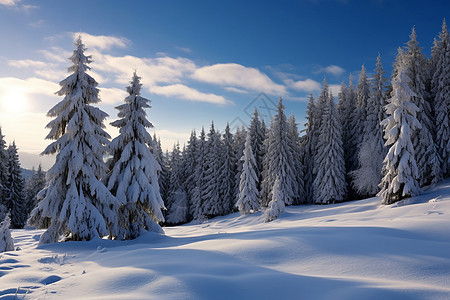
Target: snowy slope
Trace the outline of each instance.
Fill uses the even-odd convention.
[[[36,246],[41,230],[17,230],[13,232],[15,243],[23,250],[0,254],[0,299],[11,299],[15,294],[26,299],[269,299],[450,299],[450,180],[418,197],[390,206],[379,206],[380,198],[375,198],[335,205],[287,207],[280,219],[270,223],[263,223],[261,213],[242,217],[237,214],[216,218],[202,224],[191,224],[165,229],[166,235],[148,234],[133,241],[121,242],[96,239],[89,242],[73,242]]]

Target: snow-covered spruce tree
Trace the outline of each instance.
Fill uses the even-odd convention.
[[[442,170],[445,176],[450,176],[450,124],[449,120],[450,108],[450,39],[445,19],[442,25],[442,30],[439,35],[439,40],[436,40],[435,50],[433,52],[433,57],[435,61],[435,66],[431,84],[434,97],[435,115],[436,141],[436,145],[442,161]]]
[[[45,173],[42,168],[40,163],[36,171],[33,166],[32,174],[26,182],[26,189],[25,187],[26,195],[27,209],[28,215],[35,206],[36,207],[38,202],[37,197],[38,193],[45,188],[46,184],[46,180]]]
[[[256,107],[248,129],[250,135],[253,154],[255,158],[257,168],[255,170],[256,174],[259,178],[257,186],[260,190],[260,182],[262,175],[263,166],[264,148],[264,144],[265,134],[263,130]]]
[[[412,140],[414,148],[415,158],[417,164],[419,185],[423,186],[436,183],[442,178],[441,161],[433,138],[434,124],[428,93],[426,89],[427,73],[427,63],[426,58],[418,44],[414,27],[413,29],[410,38],[404,51],[398,54],[403,56],[401,61],[410,79],[409,85],[414,94],[411,101],[418,107],[417,118],[422,127],[421,129],[412,132]]]
[[[227,123],[225,131],[223,135],[222,150],[221,149],[222,164],[219,170],[219,189],[222,212],[221,214],[224,215],[228,214],[232,211],[235,200],[233,197],[235,196],[235,183],[236,169],[234,153],[233,148],[233,137],[230,131],[229,123]]]
[[[262,206],[267,207],[272,198],[272,191],[277,177],[278,175],[280,183],[280,188],[283,192],[280,194],[285,205],[292,205],[295,196],[292,187],[296,180],[293,167],[292,166],[293,159],[288,134],[288,125],[284,111],[284,106],[281,97],[277,107],[277,112],[271,121],[271,125],[268,134],[266,147],[267,163],[265,173],[265,178],[263,178],[262,188],[263,192],[266,191],[270,192],[263,194]]]
[[[150,108],[149,100],[140,95],[141,88],[140,77],[134,72],[131,82],[127,89],[128,95],[125,99],[125,103],[116,107],[119,119],[111,123],[112,126],[119,128],[119,135],[111,141],[109,147],[112,157],[108,163],[110,169],[105,179],[108,188],[120,203],[117,216],[118,226],[110,234],[120,240],[137,238],[144,230],[149,231],[163,232],[158,223],[164,221],[162,211],[164,204],[159,191],[158,172],[161,168],[149,148],[152,142],[152,138],[146,129],[154,127],[147,119],[145,109]]]
[[[305,134],[302,143],[304,151],[303,155],[304,177],[304,184],[306,203],[314,203],[314,191],[313,184],[315,171],[314,164],[315,158],[314,160],[316,145],[316,139],[315,139],[317,130],[315,125],[316,123],[316,108],[313,96],[311,93],[309,100],[307,108],[306,116],[307,122],[305,125]]]
[[[5,193],[6,184],[8,176],[7,167],[7,160],[6,143],[4,139],[4,135],[2,135],[2,129],[0,125],[0,205],[3,205],[2,204],[6,206]]]
[[[315,201],[316,204],[326,204],[344,201],[346,194],[345,165],[342,141],[342,129],[337,108],[334,102],[333,96],[329,94],[323,108],[319,130],[319,136],[317,142],[315,161],[315,166],[317,170],[317,174],[314,181]]]
[[[191,209],[197,182],[196,176],[197,162],[197,139],[195,130],[193,130],[187,143],[187,145],[183,153],[183,168],[185,181],[184,183],[187,194],[188,200],[188,217],[187,215],[188,221],[192,219],[192,213]]]
[[[194,171],[195,175],[194,179],[195,181],[195,185],[192,196],[190,209],[191,213],[193,219],[202,221],[207,217],[204,212],[204,201],[203,195],[207,184],[206,175],[207,168],[206,159],[207,152],[206,145],[206,135],[203,127],[197,140],[196,161],[196,167]]]
[[[294,176],[294,180],[292,184],[293,198],[293,204],[300,204],[306,202],[305,196],[304,181],[304,167],[302,163],[302,147],[300,143],[300,139],[297,124],[294,115],[291,115],[288,120],[288,140],[292,155],[292,159],[293,159],[291,164],[293,169]]]
[[[372,196],[377,194],[379,190],[379,185],[381,181],[381,171],[384,158],[387,150],[384,145],[383,130],[381,123],[386,117],[384,110],[386,103],[384,90],[386,85],[385,73],[382,67],[380,54],[378,55],[375,71],[372,82],[370,97],[367,104],[367,116],[363,134],[362,142],[358,156],[358,169],[350,173],[353,178],[352,185],[359,195],[368,196]]]
[[[277,176],[275,180],[271,195],[272,198],[268,205],[268,206],[264,211],[264,218],[265,222],[269,222],[274,220],[278,218],[283,211],[284,213],[285,207],[285,203],[283,199],[285,199],[284,192],[281,182],[278,176]]]
[[[208,139],[206,143],[205,169],[204,170],[205,177],[204,178],[206,184],[204,188],[201,192],[202,204],[202,215],[209,218],[223,214],[223,210],[220,191],[221,181],[220,174],[220,170],[223,163],[222,150],[223,148],[220,133],[215,130],[214,123],[212,123],[208,135],[207,134]]]
[[[233,136],[233,148],[235,160],[236,171],[235,178],[234,199],[233,206],[234,206],[238,198],[239,194],[240,174],[241,176],[243,166],[243,162],[239,159],[242,157],[247,133],[243,125],[241,128],[238,128]]]
[[[378,195],[382,200],[382,204],[391,204],[404,198],[410,197],[418,194],[420,190],[417,178],[418,172],[414,154],[414,148],[412,142],[412,135],[413,131],[422,128],[416,117],[418,107],[412,102],[412,98],[415,96],[414,91],[410,88],[411,82],[410,73],[403,64],[397,65],[397,74],[394,78],[392,84],[393,88],[392,97],[388,101],[386,108],[387,118],[381,122],[384,127],[384,136],[386,140],[386,145],[390,146],[383,163],[383,177],[380,186],[381,189]]]
[[[13,239],[11,235],[10,226],[10,218],[8,214],[4,211],[2,212],[1,206],[0,208],[0,254],[1,252],[10,251],[14,251],[14,243]]]
[[[57,242],[62,234],[72,240],[87,240],[108,234],[108,228],[117,223],[116,212],[118,203],[116,199],[99,179],[105,176],[106,168],[103,158],[108,142],[109,135],[105,132],[103,122],[107,114],[91,105],[100,102],[98,95],[97,82],[85,72],[90,69],[88,65],[91,61],[91,57],[84,54],[85,49],[80,36],[75,43],[75,49],[71,58],[73,64],[68,71],[73,73],[60,82],[61,88],[57,93],[65,98],[48,112],[47,116],[55,118],[46,126],[51,130],[46,139],[55,139],[43,152],[44,155],[57,154],[55,164],[47,171],[48,186],[38,194],[42,199],[31,214],[30,223],[38,227],[49,226],[41,236],[40,243]]]
[[[175,225],[179,224],[186,223],[188,219],[188,199],[184,184],[183,162],[179,143],[177,143],[173,148],[171,155],[170,162],[170,169],[169,188],[167,206],[167,211],[168,209],[166,220],[167,224]]]
[[[161,142],[159,138],[157,138],[156,133],[154,133],[152,142],[150,146],[151,152],[161,168],[158,171],[158,180],[161,198],[162,198],[164,203],[167,203],[168,192],[169,176],[168,164],[167,159],[168,161],[168,154],[164,155],[161,145]]]
[[[28,214],[26,203],[25,186],[25,182],[22,175],[19,158],[15,141],[7,149],[8,158],[7,167],[7,172],[8,176],[6,184],[6,201],[8,210],[11,212],[11,222],[13,228],[21,228],[25,225],[27,218]]]
[[[357,94],[354,88],[352,75],[350,73],[348,87],[342,88],[339,97],[338,107],[340,115],[340,120],[342,128],[342,136],[346,170],[346,182],[351,185],[352,179],[350,172],[357,169],[358,165],[358,156],[357,147],[359,139],[358,136],[358,130],[353,125],[353,118],[355,114],[352,112],[356,111]],[[353,191],[350,191],[349,196],[354,198]]]
[[[253,154],[250,132],[248,132],[247,135],[243,155],[241,159],[243,162],[243,169],[241,175],[239,189],[240,190],[238,199],[236,205],[242,215],[243,215],[255,212],[259,210],[260,200],[259,201],[258,180],[259,180],[255,170],[257,167],[256,160]]]

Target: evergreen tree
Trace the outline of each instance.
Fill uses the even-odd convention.
[[[6,150],[6,143],[4,139],[4,135],[2,135],[2,129],[0,125],[0,205],[6,205],[6,185],[8,178],[7,164],[8,158]]]
[[[205,177],[204,176],[205,184],[204,189],[201,190],[202,206],[202,215],[208,218],[224,214],[222,205],[220,189],[221,181],[220,174],[220,170],[223,163],[222,150],[223,149],[220,134],[215,130],[214,123],[212,123],[208,135],[208,139],[206,143],[205,167],[204,171]]]
[[[241,159],[243,162],[243,170],[241,174],[239,189],[240,190],[238,199],[236,205],[242,215],[256,212],[259,208],[260,199],[259,201],[258,180],[259,180],[255,170],[257,167],[256,160],[253,154],[251,136],[249,131],[247,134],[243,155]]]
[[[294,175],[294,179],[292,183],[293,199],[293,203],[296,204],[305,203],[304,175],[304,168],[302,162],[302,148],[299,135],[296,121],[294,115],[291,115],[288,120],[288,140],[293,159],[291,163]]]
[[[6,184],[6,201],[8,210],[11,212],[11,222],[13,228],[23,228],[26,222],[27,218],[27,210],[25,194],[25,182],[22,175],[19,158],[15,141],[13,144],[8,147],[7,152],[8,157],[7,172],[8,176]]]
[[[431,84],[434,97],[435,113],[436,145],[442,161],[442,170],[446,177],[450,175],[450,124],[449,120],[450,108],[450,40],[445,19],[442,25],[442,30],[439,35],[439,40],[435,40],[435,47],[432,58],[435,60],[435,66]]]
[[[245,129],[242,125],[242,127],[237,129],[236,132],[233,137],[233,143],[232,147],[234,152],[235,163],[234,163],[236,168],[234,190],[234,198],[233,196],[234,201],[233,206],[235,206],[235,204],[239,196],[239,191],[240,177],[242,172],[243,166],[243,162],[239,159],[242,157],[245,144],[246,136],[247,134]]]
[[[1,211],[0,213],[0,253],[7,251],[14,251],[14,243],[13,239],[11,235],[10,226],[10,219],[9,215],[5,213],[3,217]]]
[[[197,142],[197,153],[196,157],[195,180],[195,189],[194,187],[191,203],[192,204],[190,208],[193,219],[198,220],[203,220],[207,217],[204,212],[204,199],[203,195],[207,184],[206,175],[207,170],[206,157],[207,153],[206,144],[206,135],[203,127]]]
[[[124,103],[116,107],[119,119],[111,123],[112,126],[119,128],[119,135],[111,141],[109,148],[112,158],[109,162],[110,170],[106,177],[107,187],[120,203],[118,214],[118,229],[111,234],[120,240],[127,239],[133,239],[139,236],[143,230],[161,232],[163,231],[157,223],[164,221],[162,211],[164,204],[159,192],[158,171],[162,169],[148,147],[152,144],[152,139],[146,128],[153,128],[152,123],[148,121],[145,109],[150,108],[150,100],[146,99],[140,95],[142,85],[139,77],[135,72],[127,89],[129,95],[125,98]]]
[[[274,220],[278,218],[283,211],[284,213],[285,207],[285,202],[283,199],[287,198],[284,194],[284,190],[283,190],[281,182],[278,176],[277,176],[275,180],[273,188],[271,193],[272,197],[271,201],[269,203],[267,208],[264,212],[264,214],[265,222],[269,222]]]
[[[262,176],[263,165],[264,149],[265,130],[263,130],[256,107],[248,130],[250,135],[253,154],[255,158],[257,168],[255,170],[257,177],[259,178],[258,183],[258,189],[260,189],[260,183]]]
[[[386,103],[384,91],[386,83],[385,73],[382,67],[380,54],[378,54],[375,72],[373,76],[371,93],[367,103],[367,115],[363,135],[361,147],[358,156],[359,163],[358,164],[359,168],[351,173],[353,180],[353,186],[357,191],[359,195],[368,196],[372,196],[378,193],[381,180],[381,172],[383,160],[386,155],[386,147],[384,146],[383,131],[381,123],[386,117],[384,110]]]
[[[153,155],[160,167],[160,170],[158,170],[158,180],[161,198],[163,199],[164,203],[167,203],[169,178],[169,173],[167,160],[168,158],[168,154],[164,155],[161,145],[161,141],[157,137],[155,133],[152,142],[150,148]]]
[[[288,125],[284,111],[284,106],[281,97],[277,107],[277,112],[271,122],[271,126],[268,134],[266,147],[267,151],[267,161],[265,173],[265,178],[263,178],[262,189],[264,191],[271,191],[263,195],[262,206],[267,206],[272,199],[272,192],[277,175],[279,179],[280,188],[282,191],[281,195],[285,205],[292,205],[295,196],[292,187],[295,181],[295,177],[294,170],[292,166],[293,159],[288,134]]]
[[[220,200],[221,204],[218,205],[222,208],[221,214],[224,215],[229,214],[232,210],[234,204],[236,200],[234,199],[235,193],[235,178],[236,174],[235,167],[235,160],[233,148],[233,137],[230,131],[229,123],[227,123],[225,131],[223,135],[222,149],[221,151],[222,163],[220,167],[219,174],[219,186]]]
[[[342,129],[338,111],[331,94],[329,94],[323,107],[320,125],[318,129],[319,134],[317,142],[315,161],[315,166],[317,169],[317,174],[314,180],[315,203],[320,204],[325,204],[339,202],[343,201],[346,195],[345,164],[342,139]]]
[[[397,65],[397,73],[392,83],[393,89],[392,97],[386,107],[387,118],[381,123],[384,127],[384,136],[386,140],[386,145],[391,145],[383,163],[383,177],[380,186],[381,190],[377,195],[382,198],[382,204],[390,204],[405,198],[413,196],[418,194],[420,189],[417,179],[418,173],[417,167],[414,155],[414,148],[412,142],[412,134],[414,130],[420,129],[421,125],[416,118],[418,107],[413,103],[412,99],[415,95],[414,91],[410,88],[411,82],[410,74],[403,64]],[[401,62],[401,58],[397,61]]]
[[[413,27],[406,49],[399,55],[403,56],[401,60],[402,64],[405,68],[405,72],[409,73],[407,76],[411,79],[409,83],[413,94],[411,101],[418,107],[417,118],[422,127],[412,133],[412,140],[414,148],[415,159],[418,167],[419,185],[422,186],[439,181],[442,177],[441,162],[433,137],[434,127],[434,123],[431,109],[431,105],[428,100],[429,96],[426,89],[427,71],[427,65],[426,58],[418,45],[415,29]]]
[[[316,124],[316,107],[313,96],[310,94],[306,115],[307,122],[305,125],[305,135],[302,142],[304,151],[303,155],[304,177],[304,185],[306,202],[310,203],[314,203],[314,190],[313,185],[315,174],[315,161],[316,139],[315,139],[317,131]]]
[[[193,201],[196,189],[197,181],[197,171],[196,173],[197,167],[197,139],[195,130],[193,130],[184,152],[183,155],[183,164],[185,183],[184,183],[188,199],[188,220],[192,220],[192,212],[190,208],[193,207]]]
[[[76,42],[71,60],[73,64],[68,71],[73,73],[60,82],[61,88],[57,93],[65,98],[52,108],[47,115],[55,118],[46,126],[51,130],[46,139],[55,139],[41,154],[49,155],[56,153],[56,162],[47,172],[49,183],[46,189],[39,194],[42,199],[36,208],[32,211],[30,220],[31,224],[40,227],[50,225],[41,237],[40,243],[57,242],[60,236],[67,233],[67,237],[73,240],[87,240],[108,234],[108,228],[117,222],[116,215],[117,201],[99,179],[105,176],[106,168],[103,158],[109,136],[104,130],[103,122],[107,114],[91,105],[100,102],[98,95],[97,82],[85,72],[91,69],[87,66],[91,61],[91,57],[84,54],[85,49],[80,36]]]
[[[45,172],[42,169],[42,167],[40,163],[37,170],[35,170],[33,166],[32,174],[29,178],[26,183],[26,190],[27,213],[30,213],[32,209],[37,206],[38,202],[37,197],[38,193],[45,188],[46,184]]]
[[[167,223],[175,225],[179,224],[186,223],[188,219],[188,199],[184,184],[183,162],[179,143],[177,143],[173,148],[171,155],[170,164],[170,170],[169,187],[167,213]]]

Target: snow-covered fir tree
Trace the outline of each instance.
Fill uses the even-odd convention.
[[[161,198],[163,199],[164,203],[166,203],[168,195],[169,183],[169,176],[168,164],[167,159],[168,161],[168,154],[164,155],[161,145],[161,142],[159,138],[157,138],[156,133],[153,135],[153,139],[150,148],[153,155],[160,167],[160,170],[158,170],[158,180]]]
[[[382,164],[387,150],[384,145],[383,130],[381,123],[386,117],[384,109],[386,103],[384,90],[386,85],[385,72],[382,67],[380,54],[378,55],[375,70],[372,81],[370,97],[367,103],[367,115],[365,123],[362,141],[358,156],[358,169],[351,173],[353,179],[352,183],[359,195],[366,196],[372,196],[377,194],[379,190],[378,186],[381,181],[381,174]]]
[[[253,116],[250,122],[249,128],[248,130],[250,135],[253,154],[255,158],[257,168],[255,170],[256,174],[259,178],[258,185],[258,189],[260,189],[260,181],[262,177],[263,166],[264,148],[264,144],[265,134],[261,122],[259,118],[259,114],[256,108],[255,108]]]
[[[7,172],[8,176],[6,184],[5,194],[6,205],[8,209],[11,213],[11,223],[13,228],[23,228],[26,222],[28,213],[27,208],[26,202],[25,187],[25,182],[22,175],[18,153],[18,150],[14,141],[7,149],[8,160],[7,165]]]
[[[409,83],[410,87],[414,94],[411,100],[418,108],[417,118],[422,127],[418,130],[413,131],[412,136],[412,140],[414,148],[415,158],[418,167],[419,185],[422,186],[437,182],[442,178],[441,161],[433,138],[434,124],[431,106],[426,88],[427,74],[427,63],[426,58],[421,49],[417,40],[415,29],[413,28],[405,50],[398,54],[402,56],[400,61],[405,69],[404,71],[409,73],[407,76],[411,79]],[[397,70],[400,67],[396,66]]]
[[[297,124],[294,115],[291,115],[288,120],[288,141],[292,155],[292,161],[291,165],[293,170],[294,175],[294,179],[292,183],[293,199],[293,204],[298,204],[306,202],[305,196],[304,179],[304,167],[302,163],[302,147],[300,143],[300,139]]]
[[[46,184],[45,172],[41,169],[43,168],[40,163],[36,171],[33,166],[32,174],[26,182],[26,187],[25,191],[26,191],[27,212],[30,213],[32,209],[37,206],[38,201],[37,196],[40,191],[45,188]]]
[[[271,122],[270,130],[268,132],[266,148],[267,150],[266,154],[267,164],[265,164],[266,169],[264,172],[264,176],[262,184],[263,197],[261,200],[262,202],[262,206],[267,207],[272,199],[272,191],[277,177],[279,178],[282,200],[285,205],[292,205],[295,196],[292,187],[296,180],[294,169],[292,165],[293,159],[292,153],[289,141],[288,130],[288,125],[284,111],[284,106],[280,97],[277,107],[277,112]]]
[[[192,218],[196,220],[203,220],[207,217],[204,212],[204,201],[203,195],[207,184],[206,175],[207,166],[206,161],[207,150],[206,147],[206,135],[203,127],[197,140],[196,161],[196,167],[194,171],[195,175],[194,179],[195,185],[192,196],[190,208],[191,212]]]
[[[202,205],[201,209],[202,215],[208,218],[224,214],[224,209],[222,205],[220,189],[221,182],[220,173],[221,167],[223,163],[222,149],[223,149],[220,133],[215,130],[214,123],[212,123],[207,137],[208,137],[205,148],[206,148],[204,176],[205,186],[201,191]]]
[[[314,99],[311,93],[307,107],[306,116],[307,122],[305,125],[305,134],[303,137],[302,145],[303,147],[303,159],[302,163],[304,167],[304,185],[306,202],[310,203],[314,203],[314,191],[313,184],[315,173],[314,163],[315,159],[314,159],[316,147],[316,134],[317,130],[315,124],[316,126],[316,107]]]
[[[164,203],[160,195],[158,177],[160,166],[149,149],[152,139],[146,128],[153,128],[152,122],[148,121],[145,109],[150,108],[150,101],[140,95],[142,85],[135,71],[127,89],[128,95],[125,99],[125,103],[116,107],[119,119],[111,123],[112,126],[119,128],[119,135],[111,141],[109,147],[112,157],[109,163],[109,171],[106,177],[107,187],[120,203],[117,216],[118,222],[117,229],[111,231],[111,235],[120,239],[133,239],[137,237],[144,231],[150,231],[163,232],[157,222],[163,222],[164,218],[161,210],[164,209]]]
[[[219,187],[220,199],[222,210],[221,214],[224,215],[229,214],[232,210],[235,202],[234,198],[235,194],[235,183],[236,169],[234,153],[233,148],[233,137],[230,128],[229,124],[227,123],[223,136],[222,148],[221,153],[222,159],[222,163],[219,170]]]
[[[240,174],[241,176],[243,166],[243,162],[239,159],[242,157],[247,133],[243,125],[241,128],[238,128],[233,136],[233,147],[235,162],[236,171],[235,178],[235,187],[234,189],[235,191],[233,199],[233,207],[236,202],[238,198],[239,194]]]
[[[84,54],[85,49],[80,36],[75,43],[75,49],[71,58],[73,64],[68,71],[73,73],[60,82],[61,89],[56,93],[60,96],[64,96],[63,100],[50,109],[46,116],[55,118],[46,126],[51,130],[46,138],[55,140],[43,151],[44,155],[56,154],[55,164],[47,171],[48,185],[39,195],[41,200],[36,208],[31,212],[30,223],[39,227],[50,225],[41,236],[40,243],[57,242],[62,234],[73,240],[87,240],[108,234],[108,228],[116,224],[117,200],[109,191],[99,179],[105,176],[106,168],[103,158],[110,135],[105,132],[103,121],[108,115],[98,108],[91,105],[100,102],[98,95],[97,82],[85,72],[90,69],[91,57]]]
[[[0,253],[7,251],[14,251],[14,243],[13,239],[11,235],[10,226],[10,218],[8,214],[6,213],[6,209],[2,209],[0,204]]]
[[[196,192],[197,179],[196,174],[197,176],[197,139],[195,130],[193,130],[187,143],[187,145],[183,153],[183,168],[185,181],[184,183],[187,194],[188,200],[188,220],[192,220],[192,211],[189,209],[194,206],[192,204],[194,198],[195,190]]]
[[[275,180],[273,188],[271,192],[271,200],[268,205],[268,206],[264,211],[264,218],[265,222],[269,222],[274,220],[278,218],[283,211],[284,213],[285,207],[285,201],[282,199],[285,199],[284,191],[282,187],[282,184],[278,176],[277,176]]]
[[[352,75],[350,73],[348,87],[342,86],[339,96],[338,108],[340,116],[340,120],[342,128],[342,136],[346,170],[346,180],[349,185],[352,181],[351,172],[357,169],[358,165],[358,155],[357,148],[359,139],[358,136],[358,129],[353,126],[353,118],[355,115],[357,99],[357,94],[354,88]],[[354,196],[352,190],[350,190],[349,197],[353,198]]]
[[[240,190],[238,199],[236,205],[242,215],[243,215],[255,212],[259,210],[260,201],[259,197],[258,182],[259,179],[255,170],[257,167],[256,160],[253,154],[253,150],[250,132],[248,132],[247,135],[243,155],[241,159],[243,162],[243,169],[241,175],[239,189]]]
[[[8,176],[7,165],[7,160],[6,143],[4,139],[5,135],[2,135],[2,129],[0,125],[0,205],[6,205],[5,194],[6,184]]]
[[[435,48],[433,52],[433,58],[435,62],[431,85],[433,95],[434,95],[435,118],[436,140],[436,145],[442,161],[442,170],[445,176],[450,176],[450,124],[449,120],[450,108],[450,39],[445,19],[442,25],[442,30],[439,35],[439,39],[435,43]]]
[[[175,225],[179,224],[186,223],[188,219],[188,199],[186,191],[184,184],[185,181],[184,176],[183,161],[182,154],[180,150],[180,146],[178,142],[173,148],[170,158],[170,169],[169,188],[167,204],[167,214],[166,221],[168,224]]]
[[[402,63],[401,57],[397,66],[397,73],[392,82],[393,89],[392,96],[388,101],[386,108],[387,118],[382,123],[387,146],[390,146],[383,163],[383,176],[378,195],[382,200],[382,204],[390,204],[405,198],[413,196],[418,194],[420,190],[417,178],[418,174],[417,166],[414,155],[415,152],[412,141],[412,135],[414,130],[420,129],[421,125],[416,117],[418,108],[413,102],[414,92],[411,88],[411,82],[410,73]]]
[[[342,139],[342,129],[338,111],[332,95],[328,94],[327,99],[322,108],[321,121],[318,130],[319,134],[317,142],[315,160],[315,167],[317,170],[317,174],[314,180],[315,203],[320,204],[326,204],[344,201],[346,194],[347,186],[345,178],[345,164]],[[328,88],[324,85],[324,89]]]

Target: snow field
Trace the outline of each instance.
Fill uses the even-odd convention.
[[[166,235],[149,233],[130,241],[114,241],[97,239],[87,242],[69,242],[36,246],[42,230],[13,230],[15,245],[21,247],[21,251],[7,252],[0,255],[0,299],[12,299],[16,294],[19,299],[238,299],[450,299],[450,180],[427,191],[423,195],[388,206],[381,206],[379,197],[339,204],[319,206],[311,205],[288,207],[278,220],[268,223],[263,222],[264,216],[260,213],[242,216],[238,213],[223,217],[218,217],[201,224],[190,223],[182,226],[165,228]]]

